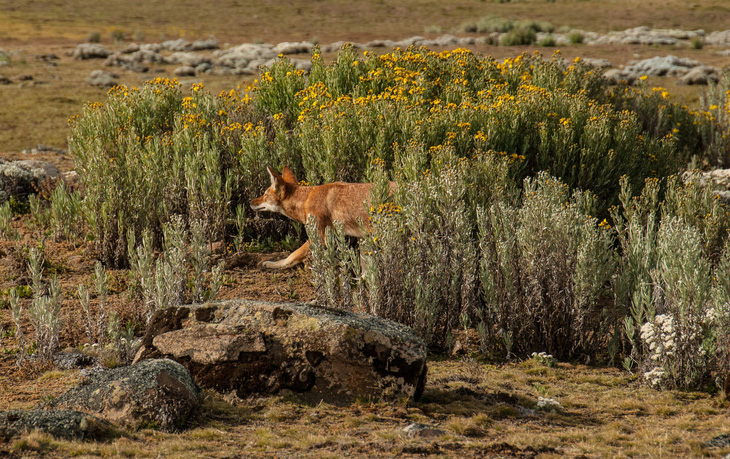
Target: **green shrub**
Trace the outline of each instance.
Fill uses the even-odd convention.
[[[169,221],[172,215],[184,215],[186,220],[202,220],[207,237],[214,239],[222,237],[233,195],[242,200],[253,198],[253,193],[247,193],[251,174],[266,175],[247,162],[243,168],[239,163],[250,158],[241,153],[240,133],[253,128],[251,122],[255,116],[248,103],[226,93],[214,98],[195,85],[190,96],[184,98],[177,82],[164,79],[155,79],[140,88],[114,87],[106,104],[92,104],[86,107],[82,116],[71,120],[72,133],[69,141],[86,189],[85,198],[82,205],[102,261],[111,266],[124,266],[127,262],[127,236],[131,232],[139,241],[143,230],[150,230],[154,247],[159,247],[163,224]],[[247,174],[236,174],[240,169],[247,169]]]
[[[695,134],[701,141],[706,152],[706,156],[711,163],[726,167],[730,164],[730,138],[727,134],[730,129],[730,70],[724,70],[721,74],[719,82],[715,84],[711,83],[701,95],[700,100],[701,109],[696,116],[702,121],[698,127],[699,134]]]
[[[584,35],[580,32],[572,32],[568,34],[568,38],[571,44],[579,44],[583,43],[584,39]]]
[[[139,89],[113,88],[105,105],[91,105],[73,122],[70,144],[87,192],[81,206],[103,262],[122,266],[129,256],[148,314],[165,305],[204,297],[205,245],[224,238],[243,249],[249,236],[276,243],[288,234],[271,231],[249,209],[248,202],[270,184],[264,165],[289,165],[303,181],[316,184],[338,180],[373,182],[371,233],[355,247],[336,230],[328,234],[325,246],[313,241],[313,280],[322,301],[334,306],[372,312],[413,326],[434,347],[449,347],[454,327],[475,324],[489,355],[510,356],[546,351],[560,358],[628,357],[627,363],[648,371],[651,343],[642,337],[642,328],[661,314],[671,318],[674,310],[718,311],[717,327],[727,327],[721,299],[727,292],[727,213],[720,203],[694,181],[686,184],[670,176],[694,156],[699,164],[721,162],[726,101],[717,87],[707,98],[715,102],[699,113],[672,102],[663,89],[608,87],[600,72],[578,60],[566,65],[558,54],[549,62],[535,55],[497,62],[461,49],[439,53],[413,48],[377,55],[344,47],[328,65],[315,49],[308,77],[280,57],[243,96],[235,91],[212,97],[196,85],[186,97],[177,83],[156,79]],[[676,293],[661,297],[671,279],[695,279],[688,269],[694,264],[718,278],[703,289],[701,306]],[[703,342],[716,343],[714,356],[691,371],[705,376],[663,381],[664,386],[692,386],[727,364],[728,340],[707,335],[702,325]],[[187,241],[192,230],[196,248],[190,259],[174,240]],[[679,240],[700,248],[698,254],[673,254]],[[389,196],[387,180],[397,181],[398,188]],[[192,273],[174,271],[192,261]],[[151,254],[159,248],[165,252],[156,259]],[[693,340],[683,352],[698,348]]]
[[[18,232],[13,228],[11,223],[13,215],[12,213],[10,201],[5,201],[0,207],[0,237],[12,240],[18,238],[19,236]]]
[[[538,44],[539,46],[548,47],[552,47],[556,46],[556,42],[553,36],[552,35],[548,35],[543,38],[543,39],[539,40]]]
[[[526,27],[519,27],[514,29],[513,29],[501,38],[501,44],[505,46],[520,46],[533,44],[536,39],[536,33],[532,28]]]
[[[83,217],[81,213],[81,199],[78,193],[69,190],[62,179],[51,193],[50,204],[50,224],[53,230],[54,236],[57,239],[61,237],[68,239],[80,236],[83,221]]]
[[[675,176],[668,179],[663,202],[658,201],[661,189],[658,181],[648,181],[640,196],[631,200],[625,179],[622,184],[623,215],[614,210],[613,216],[623,255],[616,283],[616,311],[625,310],[624,331],[631,348],[625,365],[630,368],[637,362],[645,380],[653,386],[684,389],[704,387],[716,375],[727,371],[728,341],[722,338],[727,330],[729,313],[724,303],[726,301],[728,212],[709,189],[698,185],[698,176],[693,176],[683,183]]]
[[[590,194],[577,192],[570,197],[568,187],[541,172],[536,180],[526,179],[521,205],[497,203],[479,212],[479,245],[482,251],[480,274],[484,302],[478,311],[483,349],[493,355],[529,355],[533,352],[546,351],[561,360],[574,358],[579,355],[594,355],[603,343],[602,338],[612,325],[605,307],[610,292],[606,287],[614,272],[614,255],[611,249],[612,236],[605,226],[599,226],[595,214],[595,200]]]

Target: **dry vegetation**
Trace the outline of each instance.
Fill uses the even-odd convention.
[[[476,360],[478,337],[460,335],[465,350],[456,356],[433,358],[429,365],[429,381],[423,400],[390,405],[368,399],[349,407],[303,404],[293,394],[242,400],[208,390],[202,413],[189,430],[174,435],[146,429],[107,443],[65,442],[36,432],[0,446],[0,455],[98,456],[186,456],[229,457],[233,455],[324,456],[442,455],[456,457],[498,456],[545,457],[580,456],[713,456],[730,453],[730,447],[711,448],[705,442],[728,432],[728,401],[719,393],[648,390],[628,371],[564,363],[552,368],[535,359],[495,366]],[[202,2],[128,2],[123,9],[108,1],[53,1],[40,8],[37,3],[0,0],[0,42],[5,51],[19,51],[0,72],[11,79],[30,74],[33,82],[0,86],[0,157],[33,157],[19,152],[40,143],[67,149],[67,118],[80,113],[85,102],[106,101],[107,91],[88,86],[84,80],[100,63],[73,60],[65,53],[93,32],[101,32],[102,44],[114,48],[110,35],[115,29],[151,42],[180,37],[195,39],[215,35],[221,43],[270,42],[318,39],[321,43],[407,37],[438,28],[447,33],[469,20],[489,14],[546,21],[555,25],[598,31],[619,30],[640,25],[688,29],[722,30],[730,25],[730,9],[722,0],[614,1],[543,0],[506,2],[410,0],[351,3],[337,0],[310,2],[293,1],[271,7],[248,1]],[[225,258],[227,270],[219,298],[243,297],[277,301],[310,301],[315,295],[307,268],[272,274],[258,268],[261,259],[278,259],[282,254],[258,253],[252,246],[247,254],[214,253],[214,263]],[[0,345],[0,402],[4,409],[28,408],[78,382],[77,372],[31,366],[16,368],[11,314],[4,301],[0,307]],[[91,285],[96,253],[91,243],[46,241],[46,274],[58,273],[64,295],[62,345],[84,343],[83,328],[69,325],[82,322],[82,313],[74,297],[78,284]],[[637,57],[674,54],[721,66],[724,60],[711,49],[570,46],[561,50],[568,60],[576,56],[607,58],[617,65]],[[20,242],[0,241],[0,289],[5,290],[27,274],[14,247],[35,243],[28,231]],[[143,314],[129,305],[126,270],[110,270],[108,303],[124,322]],[[239,77],[206,76],[185,81],[186,88],[199,80],[212,95],[247,82]],[[669,79],[655,78],[648,85],[667,87],[676,100],[697,105],[697,88],[678,87]],[[120,82],[133,87],[154,76],[169,76],[174,67],[165,65],[154,75],[119,70]],[[414,422],[443,429],[433,437],[411,438],[401,429]],[[479,47],[476,52],[511,58],[531,47]],[[554,398],[564,407],[560,412],[536,411],[538,397]],[[49,153],[44,157],[66,170],[74,167],[68,157]],[[59,55],[58,65],[51,66],[36,57],[50,52]],[[27,228],[30,216],[14,220],[14,228]],[[257,251],[285,250],[289,247],[261,245]]]

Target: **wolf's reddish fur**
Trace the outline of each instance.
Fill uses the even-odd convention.
[[[293,172],[285,166],[280,175],[271,168],[267,167],[271,180],[271,184],[261,197],[251,201],[251,207],[257,211],[268,211],[277,212],[301,223],[306,223],[311,215],[315,217],[316,225],[320,237],[324,238],[325,229],[332,226],[335,221],[342,222],[345,234],[356,237],[363,237],[370,227],[369,217],[367,211],[370,200],[371,183],[350,183],[338,182],[316,186],[300,186]],[[303,261],[310,253],[308,241],[285,259],[274,262],[263,262],[264,267],[274,269],[283,269],[291,267]],[[396,184],[391,182],[391,191]]]

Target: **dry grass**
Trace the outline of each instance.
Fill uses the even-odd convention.
[[[323,41],[333,41],[341,39],[384,38],[397,34],[396,38],[425,33],[426,28],[448,31],[458,28],[462,23],[487,15],[522,18],[549,22],[557,27],[564,26],[605,32],[643,25],[652,27],[715,30],[725,28],[730,21],[730,7],[722,0],[699,0],[691,3],[681,0],[656,0],[641,2],[630,0],[558,0],[552,3],[541,0],[513,0],[509,2],[458,0],[445,3],[437,0],[381,0],[370,2],[352,2],[337,0],[275,2],[191,0],[152,2],[137,0],[126,2],[124,8],[109,0],[47,1],[41,9],[35,3],[1,0],[0,5],[0,40],[35,41],[39,39],[52,40],[83,40],[91,31],[97,31],[109,42],[112,30],[119,30],[130,36],[141,31],[148,40],[179,37],[206,37],[212,33],[223,41],[231,42],[261,40],[291,41],[317,38]]]
[[[72,442],[57,440],[42,434],[32,433],[12,443],[0,446],[0,453],[67,455],[114,455],[149,457],[164,455],[219,457],[238,454],[323,457],[397,455],[441,454],[447,457],[473,457],[495,454],[531,457],[539,453],[550,457],[661,456],[678,457],[715,456],[730,453],[730,448],[705,448],[705,442],[727,432],[728,401],[719,396],[690,392],[660,392],[640,387],[629,374],[615,369],[598,369],[562,363],[538,376],[526,372],[539,366],[534,360],[497,367],[477,363],[483,370],[482,377],[474,379],[470,360],[451,359],[430,361],[430,379],[422,402],[392,405],[378,402],[361,402],[344,408],[325,404],[309,405],[300,401],[292,393],[277,397],[240,399],[206,390],[203,411],[190,429],[177,434],[145,430],[105,443]],[[537,382],[565,407],[560,413],[534,411],[538,394],[534,388]],[[440,429],[444,432],[431,437],[409,437],[402,429],[414,421]]]

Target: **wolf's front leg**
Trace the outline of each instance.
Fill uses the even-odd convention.
[[[286,258],[275,262],[269,261],[264,261],[262,264],[263,267],[269,269],[286,269],[296,265],[303,261],[310,253],[309,240],[302,245],[302,246],[292,253]]]

